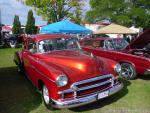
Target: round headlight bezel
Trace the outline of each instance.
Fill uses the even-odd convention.
[[[65,74],[61,74],[57,77],[56,82],[57,86],[60,87],[66,86],[68,83],[68,78]]]
[[[115,71],[120,74],[122,69],[121,70],[121,65],[119,63],[115,65],[114,68]]]

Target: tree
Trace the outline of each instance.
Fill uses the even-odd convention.
[[[21,34],[22,32],[21,28],[21,24],[19,20],[19,16],[17,15],[15,15],[13,25],[12,32],[15,34]]]
[[[37,29],[35,25],[35,18],[34,18],[32,10],[29,10],[27,20],[25,31],[27,34],[36,34],[37,33]]]
[[[81,7],[83,4],[82,0],[24,0],[27,5],[34,7],[38,14],[43,16],[43,18],[47,20],[50,23],[60,21],[60,20],[69,18],[73,20],[78,23],[80,23],[81,19]],[[21,1],[23,0],[18,0]]]
[[[105,19],[108,19],[112,21],[113,22],[123,25],[127,26],[131,26],[133,25],[137,27],[141,27],[146,28],[150,27],[150,4],[149,0],[90,0],[91,10],[86,13],[86,21],[93,22]]]

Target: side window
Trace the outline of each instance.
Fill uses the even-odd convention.
[[[100,43],[100,47],[103,48],[104,48],[104,40],[101,40]]]
[[[106,40],[105,43],[105,48],[103,49],[110,50],[114,50],[113,44],[111,40]]]
[[[35,42],[31,39],[29,39],[28,42],[28,50],[32,53],[36,53],[37,51],[37,47]]]
[[[93,43],[92,47],[93,46],[95,48],[99,48],[100,46],[100,41],[98,40],[94,40]]]
[[[92,46],[93,45],[93,41],[91,40],[85,40],[84,42],[84,46]]]

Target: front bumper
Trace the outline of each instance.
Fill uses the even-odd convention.
[[[71,100],[64,101],[60,101],[52,100],[52,106],[55,108],[70,108],[79,106],[94,102],[100,100],[98,98],[98,94],[103,92],[98,92],[98,93],[88,96],[80,98],[76,98]],[[110,89],[108,89],[104,91],[109,91],[109,92],[108,96],[113,95],[113,94],[118,92],[119,91],[123,88],[123,84],[121,83],[119,83],[115,85],[114,86],[109,88]]]
[[[148,69],[143,73],[146,75],[150,75],[150,69]]]

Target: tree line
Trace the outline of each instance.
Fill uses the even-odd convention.
[[[110,20],[112,22],[114,22],[122,25],[129,26],[127,27],[134,25],[136,27],[141,27],[145,29],[150,28],[150,4],[149,0],[90,0],[90,4],[91,8],[86,14],[86,20],[89,22],[94,22],[105,19]]]
[[[25,4],[34,8],[38,15],[42,16],[45,20],[49,23],[57,22],[64,19],[69,19],[79,24],[84,23],[93,23],[98,22],[104,20],[108,20],[115,23],[126,26],[131,27],[129,26],[141,27],[145,29],[150,28],[150,4],[149,0],[17,0]],[[84,9],[88,6],[85,6],[85,2],[89,2],[90,6],[90,10],[89,10],[85,13]],[[30,28],[31,27],[30,25],[26,28]]]
[[[29,10],[27,18],[27,22],[25,28],[25,33],[28,34],[36,34],[38,31],[37,27],[35,25],[35,18],[34,18],[32,10]],[[22,29],[21,28],[21,23],[19,19],[19,16],[17,15],[15,15],[13,25],[12,32],[15,34],[19,34],[23,33]]]

